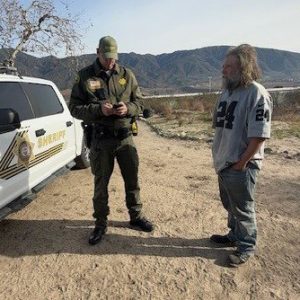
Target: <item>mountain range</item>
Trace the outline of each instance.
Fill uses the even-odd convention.
[[[119,53],[119,62],[133,70],[143,91],[147,93],[186,92],[190,92],[207,90],[210,79],[212,89],[216,89],[220,88],[221,78],[221,70],[224,58],[228,50],[229,46],[213,46],[198,49],[178,51],[158,55],[129,53]],[[38,58],[21,52],[17,56],[17,66],[19,71],[22,75],[40,77],[54,81],[61,90],[70,89],[72,86],[76,71],[92,63],[96,58],[96,54],[87,54],[75,57],[76,59],[70,57],[62,58],[58,58],[51,56]],[[262,81],[266,86],[271,87],[275,85],[292,86],[300,83],[300,53],[291,52],[282,50],[262,48],[256,48],[259,64],[263,73]],[[4,60],[7,50],[1,48],[0,53],[0,61]]]

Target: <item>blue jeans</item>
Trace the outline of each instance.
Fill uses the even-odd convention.
[[[255,191],[256,179],[259,171],[255,166],[251,165],[243,171],[237,171],[231,168],[227,168],[218,173],[218,178],[221,202],[228,213],[228,226],[230,230],[227,237],[232,241],[236,242],[238,251],[242,253],[253,254],[255,249],[257,235],[257,231],[254,195]]]

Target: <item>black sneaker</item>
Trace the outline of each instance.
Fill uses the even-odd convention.
[[[100,242],[103,236],[107,231],[107,227],[105,226],[96,226],[92,232],[89,238],[89,244],[91,245],[95,245]]]
[[[218,244],[222,245],[224,247],[236,247],[235,242],[231,241],[228,237],[227,235],[212,235],[210,238],[211,241]]]
[[[237,251],[234,253],[229,255],[228,257],[229,261],[229,265],[233,267],[238,267],[243,264],[247,262],[251,256],[252,255],[250,255],[246,253],[242,253]]]
[[[154,230],[154,225],[148,220],[144,217],[140,218],[138,218],[130,221],[130,224],[133,229],[142,230],[140,231],[150,232]]]

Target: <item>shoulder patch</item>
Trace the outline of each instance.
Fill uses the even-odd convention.
[[[75,83],[78,84],[80,80],[80,77],[78,73],[77,73],[75,77]]]

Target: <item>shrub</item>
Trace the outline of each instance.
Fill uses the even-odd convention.
[[[273,119],[275,120],[296,122],[300,122],[300,91],[296,90],[298,91],[293,91],[281,93],[282,94],[275,93],[271,93],[273,100],[274,107],[273,108]]]

